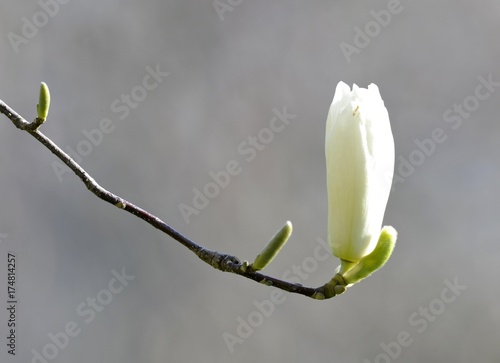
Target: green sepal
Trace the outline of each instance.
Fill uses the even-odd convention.
[[[257,256],[252,264],[248,268],[254,271],[258,271],[264,268],[274,259],[281,249],[285,244],[289,238],[292,232],[292,225],[290,221],[287,221],[283,227],[276,233],[264,248],[261,253]]]
[[[395,246],[397,238],[397,232],[392,226],[386,226],[382,228],[377,245],[373,251],[368,255],[362,258],[358,263],[343,274],[344,280],[350,285],[354,284],[369,276],[384,265],[390,257]]]
[[[45,82],[41,82],[39,97],[39,102],[37,105],[37,110],[38,118],[41,120],[45,120],[47,117],[49,111],[50,105],[50,92],[48,87]]]

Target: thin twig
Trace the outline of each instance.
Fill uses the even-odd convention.
[[[58,146],[37,129],[39,125],[36,120],[31,123],[27,121],[0,99],[0,112],[10,119],[16,127],[29,133],[61,160],[77,175],[91,192],[101,199],[140,218],[168,235],[192,251],[202,260],[216,269],[237,274],[268,286],[273,286],[288,292],[300,294],[316,299],[327,299],[342,293],[345,289],[345,282],[341,276],[337,274],[333,279],[324,285],[317,288],[311,288],[285,281],[253,271],[249,268],[236,257],[207,249],[191,240],[171,227],[159,218],[122,198],[110,192],[99,185],[86,171]]]

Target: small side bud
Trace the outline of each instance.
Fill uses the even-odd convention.
[[[275,235],[268,243],[259,255],[256,257],[254,262],[248,267],[250,270],[257,271],[261,270],[267,266],[276,256],[285,244],[289,238],[292,232],[292,225],[290,221],[287,221],[285,224]]]
[[[382,228],[377,245],[371,253],[363,258],[353,267],[343,274],[344,280],[350,285],[354,284],[369,276],[384,265],[390,257],[395,246],[397,238],[397,232],[392,226],[386,226]]]
[[[41,82],[39,97],[39,102],[37,105],[37,110],[38,118],[43,121],[46,119],[49,111],[50,105],[50,92],[48,87],[45,82]]]

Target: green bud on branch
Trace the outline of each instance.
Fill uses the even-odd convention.
[[[259,255],[255,259],[255,260],[249,267],[250,270],[257,271],[261,270],[264,268],[274,259],[281,249],[285,244],[289,238],[292,232],[292,225],[290,221],[287,221],[285,224],[275,235],[268,243]]]
[[[380,234],[377,245],[371,253],[360,260],[357,264],[342,275],[347,284],[351,285],[360,281],[369,276],[384,265],[390,257],[395,246],[397,238],[397,232],[392,226],[384,226]]]
[[[37,105],[37,110],[38,118],[43,122],[47,117],[49,111],[50,105],[50,94],[48,86],[43,82],[41,82],[39,97],[39,102]]]

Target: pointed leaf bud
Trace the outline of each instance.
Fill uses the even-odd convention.
[[[277,232],[264,248],[260,254],[255,258],[255,260],[248,268],[252,270],[257,271],[261,270],[267,266],[274,259],[281,249],[285,244],[289,238],[292,232],[292,225],[290,221],[287,221],[283,227]]]
[[[49,111],[50,105],[50,94],[48,86],[43,82],[41,82],[39,97],[39,102],[37,105],[37,110],[38,118],[43,121],[46,119]]]
[[[396,243],[397,237],[397,232],[392,226],[385,226],[382,230],[376,247],[373,252],[361,259],[356,265],[343,275],[344,280],[350,285],[356,283],[369,276],[384,265],[391,255]]]

